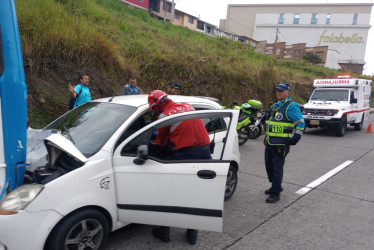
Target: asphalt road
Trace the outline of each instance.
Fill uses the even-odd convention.
[[[284,191],[281,195],[281,200],[275,204],[269,204],[265,203],[266,196],[264,192],[269,186],[265,170],[263,157],[264,147],[262,143],[263,137],[249,141],[240,148],[241,154],[241,164],[239,174],[239,182],[236,192],[232,198],[225,202],[224,217],[224,227],[222,233],[200,231],[197,246],[189,246],[184,237],[184,229],[171,228],[171,243],[162,243],[151,235],[152,226],[146,225],[131,225],[112,233],[105,249],[109,250],[120,249],[250,249],[262,250],[275,249],[279,250],[286,249],[356,249],[373,249],[374,241],[374,133],[366,133],[369,123],[374,123],[374,113],[369,119],[364,123],[363,131],[354,131],[352,127],[348,128],[344,137],[334,137],[330,131],[319,129],[308,129],[298,144],[292,148],[286,159],[283,185]],[[354,161],[350,165],[304,195],[300,195],[296,192],[347,161]]]

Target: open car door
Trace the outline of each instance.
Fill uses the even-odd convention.
[[[152,123],[138,131],[121,143],[115,150],[113,158],[113,164],[117,197],[117,205],[119,220],[123,222],[178,227],[214,231],[222,231],[223,217],[223,207],[226,179],[229,167],[231,161],[225,159],[225,152],[232,152],[238,116],[238,111],[232,110],[205,110],[181,113],[163,118]],[[159,155],[157,151],[152,151],[152,135],[154,131],[165,126],[172,125],[188,119],[216,119],[228,117],[230,121],[228,126],[226,138],[220,159],[208,160],[170,160],[166,154]],[[143,157],[137,157],[137,151],[139,147],[150,151],[143,150]]]

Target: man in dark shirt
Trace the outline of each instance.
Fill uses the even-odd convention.
[[[129,83],[123,87],[121,91],[121,95],[138,95],[142,94],[141,89],[135,85],[137,81],[135,76],[131,76],[129,79]]]

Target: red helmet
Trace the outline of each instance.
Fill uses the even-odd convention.
[[[160,106],[166,99],[167,101],[167,94],[160,90],[155,90],[151,92],[150,92],[148,96],[148,103],[150,108],[155,111],[159,113],[161,113]]]

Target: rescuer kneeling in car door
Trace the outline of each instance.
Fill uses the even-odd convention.
[[[289,145],[296,145],[303,133],[305,127],[305,123],[299,106],[296,102],[292,102],[290,96],[291,88],[288,83],[282,82],[276,88],[276,96],[279,101],[270,108],[266,128],[266,136],[264,142],[266,147],[265,152],[265,163],[267,175],[269,180],[272,184],[271,188],[270,188],[264,192],[269,196],[266,200],[267,203],[274,203],[280,200],[280,194],[283,190],[282,185],[281,187],[283,176],[283,169],[285,158],[289,151]],[[294,132],[294,126],[296,127]]]
[[[172,143],[175,149],[171,155],[171,160],[200,159],[211,159],[210,142],[208,133],[201,119],[189,119],[175,124],[158,129],[156,140],[157,145],[162,147],[167,145],[168,141]],[[160,90],[155,90],[148,94],[148,102],[151,109],[157,113],[160,113],[158,119],[167,116],[179,113],[196,110],[189,104],[185,103],[176,103],[167,97],[167,94]],[[169,242],[170,238],[169,234],[170,228],[168,227],[160,226],[153,229],[152,234],[164,242]],[[196,244],[198,230],[188,229],[187,228],[186,235],[189,244],[194,245]]]

